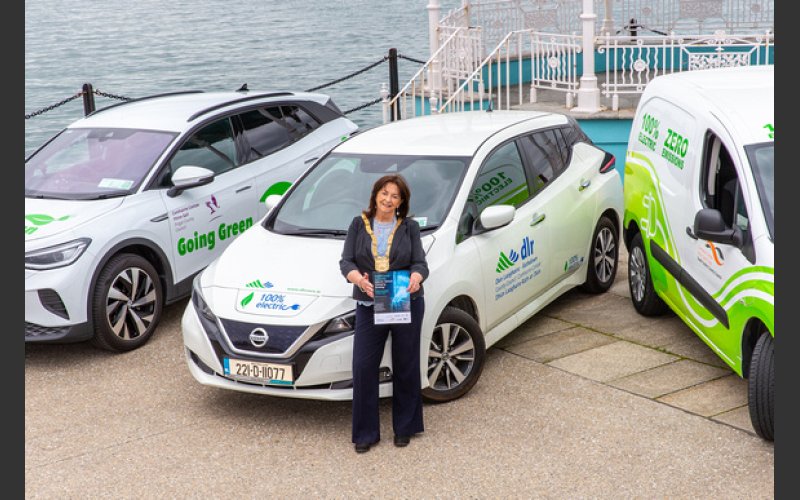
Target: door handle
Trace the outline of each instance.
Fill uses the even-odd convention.
[[[535,226],[544,221],[546,216],[544,215],[546,214],[540,214],[536,213],[538,214],[534,214],[530,223],[530,226]]]
[[[586,179],[582,179],[579,186],[578,190],[581,191],[582,191],[589,187],[591,183],[591,181]]]
[[[239,193],[247,190],[251,188],[252,186],[253,185],[249,185],[237,189],[237,190],[234,192],[238,194]]]
[[[304,164],[308,164],[318,159],[318,157],[314,157],[312,158],[306,159],[304,162]]]

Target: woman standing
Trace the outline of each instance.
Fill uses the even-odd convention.
[[[423,430],[420,366],[420,332],[424,309],[422,282],[429,273],[421,242],[419,225],[415,220],[407,218],[411,191],[401,175],[385,175],[373,185],[368,209],[353,219],[347,234],[340,262],[340,271],[353,286],[353,298],[357,300],[353,355],[353,405],[352,438],[356,452],[363,453],[380,440],[379,419],[379,367],[388,333],[392,332],[392,382],[393,386],[392,413],[394,444],[401,447],[408,444],[411,436]],[[376,324],[374,306],[374,274],[408,269],[411,323]]]

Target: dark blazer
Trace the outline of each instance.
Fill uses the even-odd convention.
[[[424,281],[429,275],[425,254],[421,244],[420,229],[417,221],[406,217],[401,222],[394,235],[389,254],[389,260],[390,270],[400,270],[407,269],[411,272],[417,272],[421,274]],[[348,230],[339,264],[341,273],[345,278],[350,271],[357,270],[362,274],[367,271],[372,282],[375,269],[374,258],[372,254],[372,240],[365,228],[362,216],[358,215],[353,219]],[[353,285],[353,298],[362,301],[372,301],[373,299],[360,290],[358,286]],[[423,295],[424,290],[420,283],[420,289],[412,294],[412,299]],[[374,219],[370,219],[370,224],[374,225]]]

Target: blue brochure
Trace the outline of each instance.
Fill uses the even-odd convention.
[[[407,289],[409,284],[410,270],[399,270],[383,273],[374,273],[374,324],[388,324],[407,323],[411,322],[410,302],[411,298]]]

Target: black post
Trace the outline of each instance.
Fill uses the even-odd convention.
[[[639,26],[637,25],[635,17],[630,19],[629,27],[631,35],[634,38],[638,37],[637,36],[638,31],[637,30]]]
[[[398,68],[397,63],[398,58],[397,55],[397,50],[394,48],[389,48],[389,71],[390,89],[389,100],[393,99],[399,92]],[[396,110],[393,107],[391,119],[393,121],[400,119],[399,105]]]
[[[91,113],[95,111],[96,107],[95,108],[94,94],[92,86],[90,83],[85,83],[82,88],[84,111],[86,117]]]

